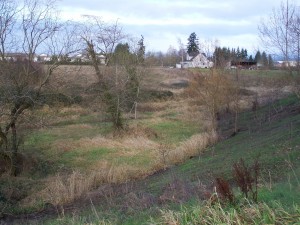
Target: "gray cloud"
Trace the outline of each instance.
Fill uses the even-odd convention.
[[[242,39],[243,36],[255,36],[257,33],[257,27],[261,18],[269,15],[274,7],[279,7],[281,0],[247,0],[228,0],[224,1],[218,0],[143,0],[136,1],[126,0],[112,0],[108,1],[98,0],[81,1],[67,0],[63,0],[59,3],[63,11],[69,11],[74,14],[83,14],[90,13],[110,20],[118,18],[125,31],[137,36],[143,34],[148,41],[150,48],[164,51],[168,48],[167,44],[176,45],[177,37],[181,37],[184,43],[191,32],[196,32],[199,38],[226,38],[228,44],[232,38],[232,46],[235,47],[247,43],[247,41],[236,43],[238,38]],[[300,0],[293,1],[299,5]]]

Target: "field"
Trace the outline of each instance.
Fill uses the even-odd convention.
[[[101,102],[90,94],[89,88],[96,80],[90,67],[65,66],[55,73],[52,82],[63,96],[68,96],[67,100],[56,104],[42,106],[33,113],[28,113],[31,123],[22,125],[22,141],[20,145],[23,165],[19,176],[14,179],[2,173],[0,187],[0,214],[5,222],[14,221],[23,225],[27,220],[31,223],[66,224],[104,223],[113,224],[139,224],[148,222],[168,224],[185,224],[183,216],[192,217],[188,213],[202,204],[206,193],[212,191],[214,179],[221,176],[232,182],[232,164],[242,158],[251,164],[257,157],[262,167],[261,171],[259,200],[268,204],[263,210],[275,208],[274,201],[280,201],[283,209],[292,216],[296,215],[291,206],[299,203],[300,146],[299,99],[293,95],[292,78],[279,71],[240,71],[237,75],[234,71],[227,75],[231,79],[237,81],[241,90],[241,110],[238,120],[240,132],[232,136],[234,119],[231,114],[223,112],[218,122],[218,134],[209,130],[210,124],[205,107],[196,104],[193,98],[186,94],[187,85],[192,79],[193,71],[157,68],[149,68],[142,79],[141,99],[138,105],[137,118],[131,113],[126,114],[126,131],[115,132],[105,113]],[[259,106],[256,111],[250,110],[255,100]],[[202,70],[203,74],[210,72]]]

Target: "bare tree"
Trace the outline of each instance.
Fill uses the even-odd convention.
[[[25,0],[24,8],[22,11],[22,22],[21,26],[23,33],[23,37],[22,48],[24,52],[27,56],[29,61],[33,61],[38,48],[42,48],[45,44],[47,40],[51,38],[59,29],[58,19],[56,14],[55,5],[55,0],[44,0],[40,1],[34,0]]]
[[[291,4],[291,3],[287,0],[281,3],[280,7],[278,9],[274,9],[272,13],[267,20],[263,20],[258,28],[259,30],[260,38],[267,49],[273,50],[282,55],[287,63],[287,67],[291,73],[291,66],[289,62],[291,58],[292,54],[292,46],[294,41],[291,28],[294,20],[296,8],[295,4]]]
[[[103,78],[103,74],[99,66],[99,56],[104,56],[105,60],[104,64],[107,66],[109,65],[114,49],[118,43],[120,43],[126,36],[123,34],[121,26],[119,26],[118,21],[112,24],[108,24],[104,22],[99,17],[88,15],[83,16],[88,20],[85,23],[81,24],[80,33],[81,38],[83,41],[86,49],[89,55],[96,73],[100,83]]]
[[[145,48],[143,44],[143,37],[134,45],[129,45],[130,41],[126,35],[122,32],[122,28],[117,21],[113,24],[105,24],[100,18],[93,16],[85,16],[88,20],[87,22],[81,25],[81,31],[80,36],[88,53],[98,79],[98,83],[95,89],[99,95],[102,101],[106,106],[106,111],[110,116],[112,122],[115,129],[124,129],[123,114],[126,110],[133,109],[135,110],[135,116],[136,118],[137,103],[137,99],[140,91],[139,78],[142,71],[139,66],[143,63]],[[102,66],[99,56],[105,56],[105,61]],[[125,39],[126,36],[127,43],[122,43]]]
[[[143,64],[143,60],[140,56],[141,42],[136,40],[132,40],[128,43],[122,44],[118,44],[115,50],[111,59],[111,64],[108,68],[109,74],[104,78],[105,84],[104,90],[102,98],[107,107],[107,111],[110,115],[115,129],[124,129],[124,118],[123,114],[127,112],[132,112],[134,109],[134,118],[137,118],[137,109],[139,97],[140,89],[140,85],[142,77],[145,71]]]
[[[293,48],[292,51],[295,56],[296,56],[297,62],[297,74],[300,75],[300,11],[299,13],[300,7],[298,7],[300,6],[296,7],[295,14],[292,22],[291,29],[292,38],[293,40],[292,44]]]
[[[165,64],[164,62],[165,66],[167,66],[174,67],[179,60],[180,62],[180,56],[178,55],[178,51],[172,46],[170,45],[165,55],[164,60],[165,58]]]
[[[15,26],[16,22],[16,16],[18,12],[16,2],[12,0],[0,0],[0,45],[1,43],[0,50],[0,56],[2,60],[5,60],[5,52],[13,47],[13,42],[14,40],[12,32]]]
[[[1,60],[0,75],[0,88],[1,92],[0,103],[2,111],[1,118],[1,128],[0,130],[2,142],[7,146],[7,139],[11,136],[11,145],[9,149],[12,161],[12,166],[11,173],[17,176],[18,160],[17,162],[18,150],[18,123],[21,117],[24,116],[25,111],[31,109],[40,102],[42,94],[46,87],[54,67],[48,68],[36,62],[36,54],[38,50],[44,49],[48,46],[47,42],[59,31],[59,25],[57,22],[55,14],[55,1],[49,1],[31,0],[25,2],[24,6],[20,12],[22,19],[19,30],[23,33],[17,38],[22,40],[21,45],[23,52],[22,58],[16,59],[12,58],[8,60],[5,58]],[[6,45],[3,49],[7,49]],[[2,55],[6,55],[5,51]]]
[[[230,82],[222,72],[223,71],[213,69],[207,74],[201,74],[200,72],[193,74],[195,75],[188,90],[188,92],[199,104],[204,106],[207,110],[209,119],[211,124],[210,130],[217,130],[217,124],[218,116],[220,112],[228,103],[227,101],[229,100],[228,96],[230,88]]]
[[[181,39],[179,38],[177,38],[177,42],[179,47],[179,54],[181,58],[181,64],[183,63],[186,56],[184,55],[186,55],[184,45]]]

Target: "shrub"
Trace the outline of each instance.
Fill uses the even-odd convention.
[[[235,178],[237,184],[242,192],[246,198],[250,198],[249,194],[251,194],[251,197],[253,201],[257,202],[258,183],[258,179],[260,168],[258,161],[259,160],[255,160],[254,164],[251,166],[247,166],[242,158],[238,163],[234,163],[233,167],[233,171]]]

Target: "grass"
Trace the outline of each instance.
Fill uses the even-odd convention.
[[[228,218],[238,217],[241,210],[218,206],[210,209],[197,201],[192,203],[187,200],[161,202],[161,197],[165,197],[166,191],[173,187],[175,199],[182,194],[182,189],[176,189],[176,180],[180,180],[189,187],[191,192],[199,187],[200,183],[206,184],[208,190],[213,189],[210,185],[215,177],[222,176],[232,181],[232,163],[243,157],[249,164],[258,156],[262,166],[261,191],[259,195],[260,200],[266,202],[266,206],[253,205],[253,211],[268,215],[268,206],[271,212],[282,209],[293,215],[295,210],[290,206],[300,203],[294,200],[298,198],[299,186],[296,177],[300,175],[299,153],[300,114],[292,111],[299,109],[299,101],[294,95],[261,108],[256,112],[248,111],[240,114],[238,123],[241,130],[237,135],[213,145],[215,140],[209,138],[210,133],[204,133],[201,124],[184,119],[185,110],[191,110],[184,99],[169,99],[144,104],[137,120],[131,120],[128,124],[129,131],[125,134],[114,134],[110,123],[105,122],[95,114],[79,107],[61,110],[47,128],[35,130],[27,134],[23,148],[25,154],[30,154],[40,157],[35,171],[42,171],[39,176],[31,175],[28,182],[10,179],[10,183],[0,183],[0,199],[5,199],[4,204],[0,203],[0,213],[2,208],[8,213],[25,212],[42,208],[45,203],[61,206],[100,186],[104,191],[99,191],[99,198],[92,198],[93,202],[84,203],[73,216],[67,213],[56,219],[51,219],[44,224],[80,224],[84,223],[109,224],[137,224],[150,223],[159,224],[171,222],[191,223],[191,221],[200,221],[195,218],[203,209]],[[224,121],[219,121],[220,129],[226,138],[232,131],[232,117]],[[113,186],[101,186],[105,183],[120,183],[125,182],[116,191]],[[24,190],[24,193],[8,193],[9,185],[13,191],[17,189]],[[166,162],[162,163],[162,154],[161,149],[166,150]],[[147,178],[144,177],[167,167],[166,172],[159,172]],[[272,200],[278,200],[283,204],[278,209]],[[267,221],[259,217],[257,221]],[[269,111],[272,115],[269,121]],[[165,76],[171,77],[172,73]],[[85,210],[81,211],[86,206]]]
[[[153,129],[157,132],[160,139],[163,143],[176,144],[188,139],[194,134],[196,134],[198,130],[199,132],[199,127],[196,126],[192,124],[181,122],[183,121],[175,120],[169,120],[169,119],[157,123],[151,124],[149,124],[149,127]]]
[[[116,195],[109,200],[109,207],[102,208],[108,203],[93,206],[100,218],[95,218],[95,211],[88,210],[76,215],[87,223],[94,223],[104,220],[109,224],[238,224],[300,224],[300,198],[299,191],[300,185],[299,180],[300,170],[299,156],[300,135],[299,113],[277,113],[270,123],[266,121],[261,125],[253,123],[251,130],[244,130],[254,117],[252,111],[241,114],[239,123],[242,130],[235,136],[220,142],[209,148],[198,157],[196,157],[166,171],[136,183],[137,189],[133,189],[126,193],[147,193],[158,199],[165,195],[166,187],[172,187],[175,194],[175,199],[182,194],[183,189],[177,189],[175,180],[180,180],[192,189],[200,183],[209,184],[215,177],[223,176],[232,181],[232,163],[243,157],[249,165],[257,156],[261,165],[262,176],[259,181],[259,192],[257,204],[244,199],[240,196],[236,205],[223,205],[225,204],[199,201],[195,195],[191,199],[181,202],[155,203],[149,207],[131,208],[125,205],[129,200],[123,195]],[[300,107],[299,100],[292,95],[288,98],[274,103],[284,108],[289,112]],[[290,138],[288,123],[294,121],[294,135]],[[268,105],[259,109],[259,113],[267,112]],[[73,217],[65,216],[61,221],[70,221]],[[205,186],[210,193],[214,189],[210,186]],[[237,188],[234,193],[238,193]],[[55,224],[55,220],[50,220]]]
[[[4,205],[0,204],[0,208],[4,207],[6,213],[16,212],[20,213],[43,208],[43,204],[49,204],[57,205],[68,203],[88,191],[103,183],[118,183],[147,176],[164,167],[159,158],[157,151],[161,146],[170,144],[170,150],[178,147],[191,137],[199,132],[199,128],[188,122],[179,120],[181,114],[176,112],[174,101],[169,104],[169,100],[160,100],[148,109],[156,111],[146,111],[140,112],[140,119],[128,121],[128,132],[113,134],[111,123],[103,122],[104,117],[88,109],[84,109],[80,106],[75,106],[52,109],[48,107],[44,107],[37,111],[37,118],[47,118],[45,127],[37,129],[26,130],[25,141],[22,146],[22,154],[27,155],[34,159],[30,164],[28,172],[24,170],[22,175],[24,179],[31,179],[29,187],[18,200],[23,202],[17,206],[9,194],[4,191],[3,197],[5,200]],[[172,162],[183,161],[180,151],[172,151]],[[8,184],[2,183],[0,188],[1,192],[10,188]],[[14,183],[16,179],[11,179],[13,189],[17,187]],[[197,154],[198,151],[192,151],[188,154]]]
[[[298,207],[294,207],[291,212],[287,212],[280,204],[272,208],[265,204],[258,204],[258,205],[245,202],[245,203],[236,207],[225,207],[219,203],[212,205],[209,204],[200,206],[199,205],[186,208],[184,206],[180,211],[166,210],[162,210],[161,214],[161,218],[159,219],[159,223],[166,224],[234,224],[274,224],[278,223],[291,224],[298,224],[300,220],[298,216],[300,212]]]
[[[280,202],[286,209],[290,209],[295,205],[300,205],[300,199],[299,184],[294,184],[290,183],[286,182],[282,183],[276,183],[271,185],[271,187],[266,187],[261,189],[259,193],[259,199],[264,202],[271,206],[274,205],[274,202]]]

